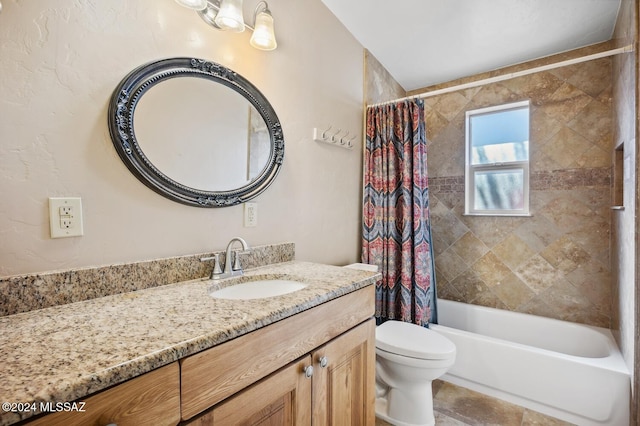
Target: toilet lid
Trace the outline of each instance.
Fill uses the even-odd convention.
[[[387,321],[376,328],[376,347],[382,350],[399,355],[421,359],[446,359],[452,357],[455,353],[456,349],[454,344],[450,340],[434,331],[428,329],[411,323],[396,321]]]

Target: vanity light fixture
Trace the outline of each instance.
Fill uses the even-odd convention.
[[[242,0],[203,0],[207,5],[203,8],[196,11],[200,17],[209,25],[219,30],[237,32],[242,32],[246,28],[254,31],[249,42],[253,47],[262,50],[274,50],[277,46],[274,29],[274,22],[273,17],[266,1],[259,1],[255,9],[254,14],[253,27],[245,23],[242,10]],[[194,9],[200,5],[190,6],[186,4],[196,4],[199,0],[175,0],[182,5]]]

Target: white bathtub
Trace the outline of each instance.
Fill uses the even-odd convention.
[[[514,403],[578,425],[629,426],[630,379],[626,365],[609,330],[564,321],[439,299],[438,304],[438,324],[431,324],[430,328],[452,340],[457,348],[456,362],[442,380]]]

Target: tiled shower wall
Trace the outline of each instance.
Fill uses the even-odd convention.
[[[369,52],[365,49],[364,56],[365,83],[364,98],[365,105],[373,104],[403,97],[407,94],[405,91],[393,78],[380,62]]]
[[[611,315],[611,274],[609,254],[610,236],[612,117],[612,62],[609,57],[425,99],[426,120],[429,143],[428,162],[432,227],[436,257],[438,297],[599,326],[609,327]],[[464,175],[465,111],[527,99],[531,101],[530,165],[530,189],[531,217],[484,217],[464,215]]]
[[[622,175],[622,203],[625,209],[612,211],[612,293],[613,297],[612,314],[612,328],[632,377],[633,415],[632,424],[638,424],[638,408],[640,404],[640,397],[637,391],[640,387],[640,358],[636,352],[638,321],[636,313],[637,307],[637,257],[638,219],[636,214],[638,201],[637,176],[638,153],[637,146],[637,114],[636,107],[638,92],[637,81],[637,46],[635,51],[613,57],[613,145],[623,148],[623,162],[625,169]],[[638,0],[622,0],[613,37],[623,45],[630,45],[636,41],[638,34],[637,20],[638,8]]]

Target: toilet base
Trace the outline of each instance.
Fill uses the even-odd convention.
[[[375,413],[377,417],[395,426],[431,426],[435,425],[435,419],[433,413],[433,405],[431,389],[431,383],[429,383],[429,388],[427,392],[422,387],[422,392],[417,393],[421,397],[419,401],[414,400],[396,389],[391,389],[384,395],[376,398],[375,405]],[[401,413],[406,409],[411,409],[411,407],[419,407],[418,413],[412,413],[412,418],[421,422],[419,423],[408,423],[407,421],[399,420],[398,417],[403,417]],[[389,397],[393,398],[401,398],[401,402],[397,399],[395,399],[394,409],[395,413],[390,413],[388,399]],[[393,417],[391,414],[397,414]]]

